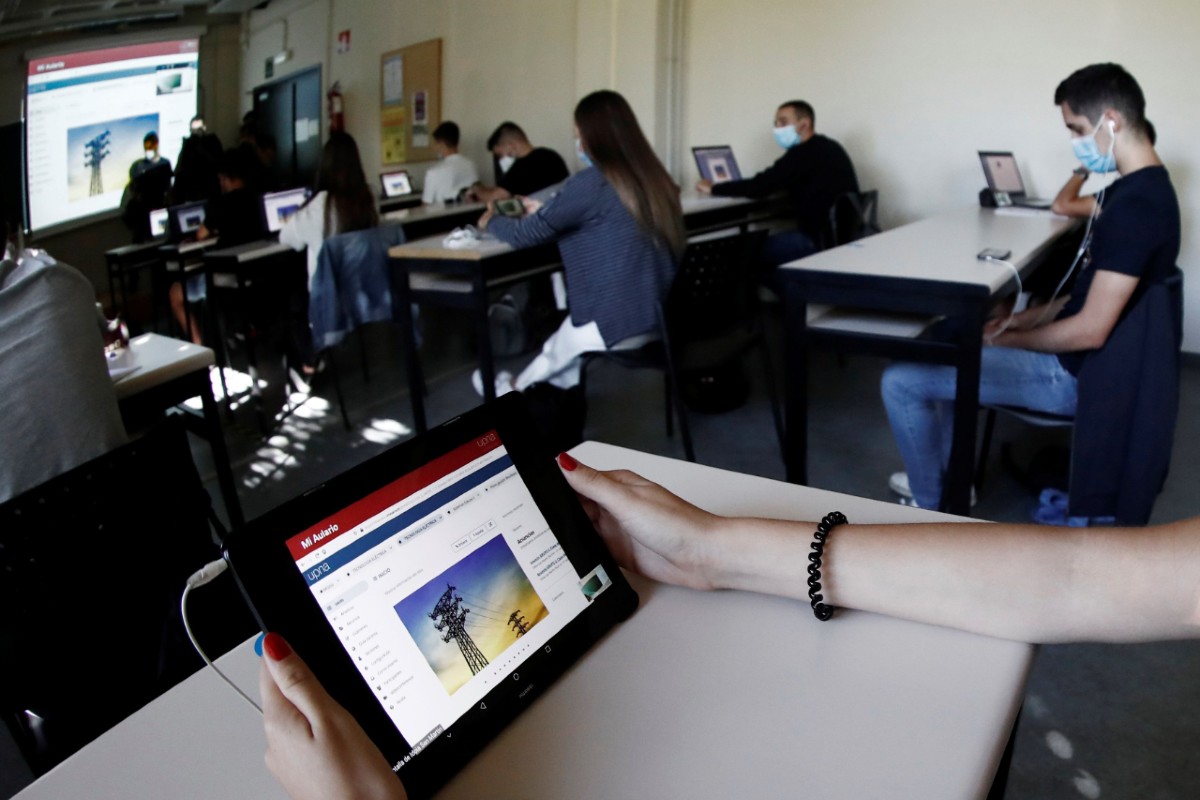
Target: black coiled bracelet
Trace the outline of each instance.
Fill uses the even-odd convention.
[[[821,621],[828,621],[836,608],[823,602],[824,597],[821,593],[821,571],[823,551],[826,540],[832,529],[838,525],[847,524],[847,519],[841,512],[835,511],[826,515],[817,526],[811,546],[812,552],[808,555],[809,563],[807,570],[809,575],[808,580],[810,603],[816,618]]]

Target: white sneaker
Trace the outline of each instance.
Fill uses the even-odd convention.
[[[921,507],[916,502],[906,503],[905,500],[913,501],[913,494],[910,486],[909,479],[906,472],[901,471],[890,474],[888,485],[891,491],[901,497],[901,505],[910,505],[914,507]],[[970,497],[970,507],[975,507],[977,503],[977,497],[975,488],[972,485]]]
[[[906,472],[902,471],[898,471],[891,474],[888,481],[889,489],[894,493],[903,498],[912,498],[913,496],[910,486],[908,477]]]
[[[515,391],[515,387],[513,383],[514,377],[510,371],[500,371],[495,378],[495,393],[497,397],[501,396],[510,392]],[[481,370],[477,369],[473,371],[471,378],[472,384],[474,389],[480,397],[484,397]]]

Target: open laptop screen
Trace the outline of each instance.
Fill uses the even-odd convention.
[[[727,146],[693,147],[693,153],[702,179],[710,181],[715,184],[735,180],[741,180],[742,176],[731,147]]]
[[[380,177],[382,187],[385,197],[392,198],[412,193],[412,187],[409,175],[407,171],[401,170],[396,172],[382,173]]]
[[[170,216],[170,223],[174,230],[174,234],[181,237],[191,234],[197,231],[205,221],[206,213],[206,204],[202,202],[196,202],[172,207],[168,209]]]
[[[309,190],[304,188],[265,194],[262,199],[265,222],[268,231],[272,233],[278,233],[286,221],[305,203],[309,196]]]
[[[981,152],[979,154],[989,188],[994,191],[1005,192],[1011,195],[1022,195],[1026,192],[1014,155],[1010,152]]]
[[[167,237],[169,226],[169,211],[165,208],[153,210],[149,212],[149,225],[152,238],[158,239]]]

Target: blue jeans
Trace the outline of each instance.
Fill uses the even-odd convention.
[[[892,431],[902,456],[914,498],[921,507],[935,509],[941,504],[943,476],[948,463],[953,435],[953,405],[956,389],[956,372],[949,366],[897,362],[885,370],[881,382],[882,394]],[[1071,415],[1075,412],[1077,396],[1076,378],[1063,368],[1055,355],[1002,347],[985,347],[981,353],[980,403],[1011,405],[1054,414]]]
[[[803,258],[816,252],[818,248],[809,236],[799,230],[790,230],[771,235],[765,241],[761,249],[759,259],[759,281],[782,297],[782,283],[780,279],[778,267],[783,264]]]

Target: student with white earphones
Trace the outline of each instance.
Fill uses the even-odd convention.
[[[1134,370],[1154,383],[1156,373],[1168,376],[1178,348],[1163,287],[1176,280],[1180,245],[1180,212],[1173,185],[1154,148],[1145,114],[1145,98],[1135,79],[1118,64],[1095,64],[1076,71],[1059,85],[1055,94],[1077,158],[1089,173],[1119,173],[1121,177],[1097,196],[1073,270],[1078,276],[1070,294],[1012,316],[988,321],[984,334],[979,397],[982,404],[1002,404],[1076,417],[1077,438],[1097,435],[1093,422],[1129,442],[1132,426],[1143,425],[1140,435],[1162,443],[1152,464],[1120,463],[1120,447],[1102,457],[1107,463],[1088,463],[1088,470],[1117,470],[1114,486],[1134,472],[1135,507],[1089,516],[1112,516],[1125,524],[1144,523],[1165,473],[1175,415],[1170,385],[1152,386],[1160,403],[1153,416],[1144,412],[1145,402],[1126,396],[1140,386]],[[889,485],[909,504],[935,509],[941,504],[943,481],[952,434],[956,377],[951,366],[899,363],[887,368],[882,379],[883,399],[907,472],[893,475]],[[1108,382],[1124,394],[1121,403],[1085,417],[1076,382],[1090,361],[1121,358],[1130,380]],[[1160,303],[1163,313],[1147,314],[1147,302]],[[1072,476],[1072,495],[1076,492],[1077,474]],[[1175,338],[1175,354],[1170,352],[1170,339]],[[1114,411],[1129,418],[1113,419]],[[1160,363],[1162,370],[1144,369]]]

